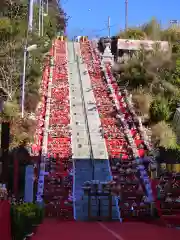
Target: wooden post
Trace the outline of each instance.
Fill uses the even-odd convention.
[[[109,200],[109,217],[108,215],[109,220],[112,220],[112,195],[111,194],[108,196]]]
[[[88,192],[88,217],[90,221],[91,219],[91,198],[90,189]]]
[[[13,185],[13,190],[14,194],[17,198],[18,194],[19,186],[19,163],[17,159],[15,157],[13,164],[14,169],[12,170],[14,170]]]
[[[8,170],[9,162],[9,147],[10,131],[10,123],[8,122],[2,122],[1,127],[2,127],[1,136],[1,148],[2,154],[1,158],[2,164],[2,179],[3,183],[8,183],[8,174],[9,168]]]

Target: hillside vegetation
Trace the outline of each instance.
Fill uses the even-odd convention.
[[[128,89],[132,94],[132,98],[134,102],[137,112],[152,130],[152,139],[155,147],[163,147],[167,149],[180,149],[176,142],[176,136],[173,130],[172,121],[176,108],[178,105],[180,97],[180,29],[175,27],[171,27],[167,29],[163,29],[154,18],[153,20],[139,28],[130,28],[125,32],[119,32],[119,38],[138,39],[164,40],[169,42],[170,48],[168,52],[161,52],[156,49],[153,51],[148,53],[143,49],[137,54],[126,62],[120,63],[116,66],[116,75],[119,85],[128,85]]]
[[[29,115],[35,112],[38,103],[41,97],[39,93],[39,86],[42,74],[44,60],[48,52],[51,45],[51,41],[59,30],[64,29],[66,24],[66,19],[62,9],[61,10],[61,15],[55,5],[50,7],[48,15],[44,16],[44,32],[43,37],[39,37],[38,32],[38,6],[34,6],[34,14],[33,31],[28,33],[27,32],[27,26],[28,6],[27,1],[23,1],[1,0],[0,7],[0,83],[0,92],[1,96],[6,98],[3,111],[1,114],[1,120],[6,121],[10,121],[11,125],[11,147],[17,146],[21,141],[31,141],[35,126],[34,120],[30,119]],[[23,68],[23,52],[27,34],[28,34],[27,42],[29,46],[35,44],[37,45],[37,49],[28,54],[26,73],[25,98],[25,118],[21,119],[20,109],[21,93],[21,75]]]

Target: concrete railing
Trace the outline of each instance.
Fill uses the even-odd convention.
[[[47,158],[47,151],[48,137],[49,121],[50,111],[50,107],[51,91],[53,74],[54,62],[54,57],[52,56],[50,60],[50,68],[49,79],[47,95],[46,111],[45,116],[44,130],[42,148],[42,153],[41,157],[40,170],[38,182],[37,200],[37,202],[41,202],[40,203],[43,201],[42,197],[44,189],[44,179],[46,163],[48,159]]]

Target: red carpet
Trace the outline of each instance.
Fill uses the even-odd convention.
[[[112,234],[107,232],[96,223],[76,222],[61,222],[50,220],[46,220],[39,229],[37,233],[32,239],[33,240],[60,240],[58,239],[67,240],[93,240],[99,239],[104,240],[112,240],[115,238],[112,238]]]
[[[10,211],[10,205],[8,201],[7,200],[3,200],[1,201],[0,199],[0,239],[6,240],[10,240],[11,238],[11,228]]]
[[[161,240],[180,239],[180,231],[175,229],[170,229],[156,226],[151,224],[139,223],[125,223],[121,224],[117,222],[106,223],[86,222],[60,222],[56,220],[46,220],[39,228],[36,235],[31,240],[57,240],[61,239],[66,240],[85,240],[83,239],[90,240],[130,240]]]
[[[180,239],[180,231],[175,229],[160,227],[152,224],[140,223],[122,223],[124,224],[116,223],[105,223],[104,225],[108,228],[110,229],[117,234],[119,234],[121,238],[118,239],[121,240],[161,240]],[[117,238],[109,238],[112,239],[112,240]]]

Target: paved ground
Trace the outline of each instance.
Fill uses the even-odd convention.
[[[156,226],[151,224],[139,223],[127,223],[111,222],[107,223],[97,222],[60,222],[53,220],[45,220],[45,221],[38,230],[36,235],[31,240],[57,240],[61,239],[66,240],[97,240],[163,240],[180,239],[180,231],[175,229],[170,229]]]

